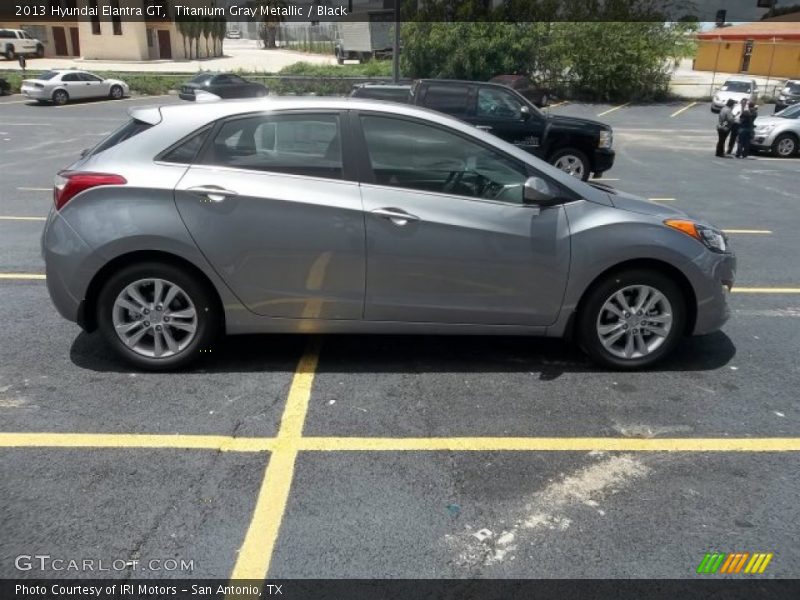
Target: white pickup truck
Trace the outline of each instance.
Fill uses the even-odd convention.
[[[44,44],[40,41],[32,36],[26,31],[18,29],[0,29],[0,51],[7,60],[11,60],[20,55],[44,57]]]

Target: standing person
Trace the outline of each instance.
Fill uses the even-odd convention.
[[[23,75],[26,71],[26,58],[24,54],[19,54],[18,57],[18,62],[20,67],[23,72]]]
[[[731,127],[730,134],[728,140],[726,155],[730,156],[733,152],[735,144],[737,143],[740,126],[740,120],[742,112],[747,108],[747,99],[743,98],[740,103],[736,103],[731,109],[735,119]]]
[[[720,112],[717,127],[718,137],[718,141],[716,149],[716,156],[725,158],[725,143],[735,119],[733,115],[732,108],[735,104],[735,100],[729,98],[725,105]]]
[[[738,137],[738,141],[736,151],[736,158],[747,158],[750,151],[750,144],[753,136],[754,122],[757,116],[757,108],[753,102],[749,102],[745,110],[743,110],[740,119],[740,125]]]

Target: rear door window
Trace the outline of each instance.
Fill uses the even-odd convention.
[[[180,164],[192,164],[201,150],[211,128],[207,127],[201,131],[193,134],[155,159],[164,162]]]
[[[221,125],[199,163],[243,169],[336,179],[343,179],[343,164],[339,118],[337,114],[293,114],[289,115],[262,115],[231,120]]]
[[[424,105],[429,108],[449,115],[458,116],[466,116],[468,109],[468,101],[470,88],[466,85],[444,85],[430,84],[427,89],[424,101]]]

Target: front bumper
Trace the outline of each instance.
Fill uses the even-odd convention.
[[[610,170],[613,166],[615,159],[615,151],[610,148],[599,148],[594,151],[592,158],[592,173],[601,174],[606,171]]]
[[[728,295],[735,281],[736,267],[737,262],[734,254],[719,254],[708,251],[704,254],[698,265],[705,275],[702,286],[695,285],[695,290],[697,305],[695,324],[692,335],[702,335],[717,331],[730,319],[730,309],[728,303]]]

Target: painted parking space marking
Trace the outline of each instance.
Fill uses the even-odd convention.
[[[27,273],[0,273],[0,280],[45,280],[46,278],[45,274]]]
[[[770,287],[735,287],[730,292],[735,293],[762,294],[800,294],[800,287],[792,288]]]
[[[225,436],[206,435],[140,434],[62,433],[0,433],[0,447],[11,448],[127,448],[213,450],[225,452],[265,452],[271,450],[275,444],[274,438],[240,438]]]
[[[0,221],[46,221],[46,217],[21,216],[0,216]]]
[[[597,116],[603,116],[611,113],[626,107],[630,105],[630,101],[626,103],[622,104],[611,108],[607,110],[597,114]]]
[[[565,101],[556,102],[558,103],[548,105],[547,108],[551,108],[549,109],[560,107],[565,105],[569,103],[569,101],[563,100]]]
[[[672,202],[678,200],[675,198],[662,197],[659,197],[655,198],[648,198],[649,201],[656,202]]]
[[[743,229],[723,229],[722,231],[729,234],[744,234],[765,235],[769,235],[773,233],[771,230],[744,229]]]
[[[298,364],[291,385],[273,450],[270,456],[251,520],[231,576],[231,580],[246,579],[264,579],[267,575],[290,493],[296,463],[320,352],[319,339],[313,339]]]
[[[44,188],[46,187],[18,187],[17,190],[20,191],[34,192],[43,191],[52,191],[53,187]]]
[[[693,107],[699,103],[695,101],[694,101],[685,106],[671,114],[670,117],[673,118],[692,108]]]

